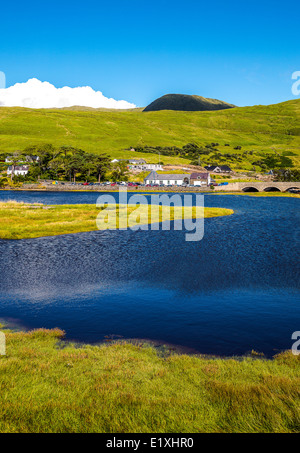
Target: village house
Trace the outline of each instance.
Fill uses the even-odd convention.
[[[31,163],[35,163],[39,161],[40,160],[39,156],[26,155],[25,160],[27,161],[25,162]]]
[[[160,164],[149,164],[143,159],[142,158],[138,159],[116,159],[116,158],[111,161],[111,163],[123,162],[129,164],[127,165],[128,169],[139,172],[150,170],[158,171],[162,171],[163,169],[162,165]]]
[[[130,165],[128,166],[130,170],[137,171],[141,171],[139,172],[150,170],[158,171],[162,171],[163,170],[163,166],[160,164],[149,164],[145,163],[145,164],[134,165]]]
[[[26,176],[28,172],[29,168],[30,167],[25,165],[21,165],[19,166],[15,166],[14,168],[14,172],[12,166],[9,166],[7,169],[7,174],[8,176],[12,174],[12,170],[13,171],[13,174],[17,176]]]
[[[209,186],[212,182],[210,174],[207,172],[203,172],[199,173],[192,173],[190,176],[190,184],[191,184],[195,186]]]
[[[155,171],[151,171],[151,173],[144,179],[144,183],[147,184],[172,185],[185,185],[190,184],[190,174],[159,174]]]
[[[18,162],[21,163],[25,161],[29,163],[39,162],[39,156],[26,155],[25,157],[19,159]],[[9,163],[13,162],[13,156],[9,156],[5,158],[5,163]]]
[[[187,174],[175,174],[177,173],[169,174],[159,174],[155,171],[151,171],[151,172],[144,180],[145,184],[172,185],[190,185],[208,187],[212,182],[210,174],[206,172]]]
[[[229,166],[225,165],[209,165],[204,167],[208,172],[219,173],[232,173],[232,169]]]
[[[146,164],[146,161],[143,159],[116,159],[116,158],[112,160],[111,163],[124,162],[125,162],[132,165],[137,165]]]

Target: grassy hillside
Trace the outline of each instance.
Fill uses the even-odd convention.
[[[138,146],[182,146],[192,141],[202,145],[217,141],[219,151],[226,153],[241,153],[247,150],[252,150],[256,153],[278,152],[296,153],[292,158],[296,164],[300,165],[300,99],[274,105],[246,107],[212,112],[184,112],[176,111],[142,112],[140,110],[120,111],[81,109],[50,109],[0,108],[0,152],[11,152],[17,149],[23,149],[30,144],[51,143],[58,146],[65,145],[75,146],[94,153],[107,152],[113,157],[127,158],[134,157],[143,157],[152,162],[158,162],[158,154],[147,154],[130,152],[127,148]],[[163,156],[163,163],[187,163],[186,159]],[[234,146],[243,146],[241,151],[234,150]]]

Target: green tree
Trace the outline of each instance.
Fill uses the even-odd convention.
[[[274,171],[274,179],[277,181],[289,182],[296,181],[296,182],[300,181],[300,170],[296,169],[278,169]]]
[[[40,176],[48,170],[50,161],[54,159],[59,155],[60,151],[60,150],[56,148],[51,144],[44,144],[42,145],[36,145],[28,147],[24,149],[23,153],[30,156],[37,156],[40,158],[39,159],[36,163],[39,169],[39,176]]]
[[[93,162],[93,166],[95,169],[97,180],[99,184],[101,180],[105,174],[110,167],[111,165],[111,161],[110,163],[111,158],[107,155],[102,154],[104,155],[96,156],[95,155]]]
[[[127,163],[122,161],[120,162],[118,162],[113,165],[113,170],[111,175],[113,181],[127,181],[128,179],[128,172]]]
[[[76,183],[76,177],[79,172],[84,173],[87,163],[87,158],[85,157],[85,153],[83,150],[79,149],[74,149],[74,154],[68,160],[66,164],[66,171],[70,173],[70,177],[72,178],[74,183]]]
[[[0,187],[4,187],[8,185],[8,179],[6,177],[2,177],[1,179],[0,177]]]

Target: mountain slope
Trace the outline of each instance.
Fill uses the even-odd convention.
[[[130,147],[145,146],[181,146],[193,142],[203,146],[212,142],[219,142],[219,152],[239,154],[246,150],[253,150],[260,153],[277,152],[294,153],[293,160],[300,164],[300,98],[280,104],[237,108],[218,111],[200,112],[161,111],[157,112],[125,111],[103,111],[91,110],[87,111],[51,109],[33,109],[0,107],[0,152],[12,152],[30,145],[48,143],[58,146],[67,145],[79,147],[87,151],[96,153],[107,152],[113,157],[127,158],[136,157],[144,157],[147,161],[158,162],[158,153],[146,154],[129,151]],[[188,163],[183,158],[163,156],[163,163]],[[242,146],[241,151],[233,149],[237,146]]]
[[[157,99],[147,106],[144,110],[144,112],[151,111],[169,110],[190,111],[210,111],[227,109],[235,107],[234,105],[221,101],[214,99],[206,98],[199,96],[194,95],[172,94],[167,94]]]

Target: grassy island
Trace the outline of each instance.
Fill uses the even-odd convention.
[[[49,330],[42,329],[29,332],[6,332],[6,356],[0,356],[0,432],[105,432],[109,433],[138,432],[184,433],[193,432],[300,432],[300,356],[294,356],[290,351],[277,355],[272,361],[259,357],[229,358],[225,359],[173,354],[166,350],[160,351],[147,344],[115,343],[97,346],[68,344],[62,341],[64,333],[58,329]]]
[[[151,216],[151,210],[150,205],[141,205],[138,212],[136,205],[116,205],[116,223],[113,222],[113,215],[108,220],[108,224],[102,223],[102,228],[97,226],[96,221],[102,209],[103,213],[109,215],[114,206],[110,206],[104,209],[95,205],[88,204],[70,205],[52,205],[46,206],[42,204],[34,203],[20,203],[13,201],[8,202],[0,202],[0,239],[22,239],[94,231],[98,229],[106,229],[106,224],[111,229],[119,228],[120,221],[126,227],[130,226],[138,215],[141,226],[147,224],[165,219],[163,209],[160,205],[158,217]],[[202,208],[194,208],[189,210],[187,218],[205,217],[205,218],[228,215],[233,213],[231,209],[217,208],[204,208],[204,213]],[[183,212],[183,208],[170,206],[170,220],[178,219],[182,218]]]

